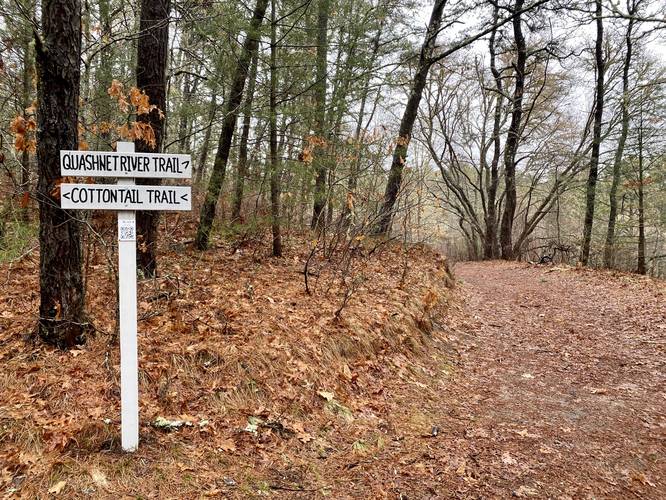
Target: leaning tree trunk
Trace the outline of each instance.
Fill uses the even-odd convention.
[[[199,224],[195,240],[195,244],[198,249],[202,250],[207,249],[218,200],[224,180],[234,132],[242,101],[245,84],[249,71],[250,64],[253,54],[257,52],[260,35],[260,29],[268,4],[268,0],[257,0],[250,26],[247,33],[233,79],[227,102],[225,106],[225,116],[219,140],[218,147],[205,199],[201,209]]]
[[[621,167],[626,140],[628,135],[630,118],[629,111],[629,72],[631,64],[632,54],[632,32],[635,18],[631,17],[629,21],[625,37],[626,43],[626,51],[622,75],[621,130],[614,158],[612,180],[609,196],[609,218],[608,227],[604,249],[604,267],[609,268],[613,266],[614,255],[616,220],[617,218],[617,194],[620,182],[621,171]],[[635,9],[630,7],[629,15],[633,16]]]
[[[81,39],[81,0],[42,0],[42,37],[36,37],[36,50],[38,73],[38,130],[37,134],[38,180],[37,192],[40,212],[39,240],[40,246],[40,300],[38,334],[46,342],[65,348],[84,342],[86,332],[89,328],[85,311],[85,293],[82,272],[83,259],[81,241],[81,226],[74,213],[60,209],[58,184],[61,180],[59,164],[59,150],[76,150],[78,146],[78,121]]]
[[[595,205],[596,189],[601,141],[601,131],[603,114],[604,94],[604,75],[605,71],[603,53],[603,29],[602,6],[601,0],[595,0],[596,10],[596,28],[597,34],[595,48],[595,59],[597,76],[596,81],[596,90],[594,124],[593,131],[593,141],[589,171],[586,189],[586,206],[580,262],[583,266],[587,265],[589,260]]]
[[[136,140],[135,145],[137,152],[161,152],[164,135],[164,120],[160,115],[166,108],[166,73],[168,46],[170,0],[141,0],[140,37],[138,41],[137,58],[137,86],[146,93],[151,104],[158,107],[147,114],[139,115],[138,120],[150,124],[155,134],[155,146],[143,140]],[[157,267],[156,252],[159,212],[149,211],[137,211],[137,234],[140,241],[137,264],[146,276],[155,276]],[[162,181],[151,179],[137,179],[137,184],[152,185],[159,185]]]
[[[521,123],[523,111],[522,105],[525,81],[525,68],[527,56],[526,42],[522,30],[522,21],[520,15],[515,15],[512,21],[514,38],[517,52],[517,59],[514,67],[515,71],[515,83],[513,97],[511,102],[512,106],[511,119],[504,151],[505,187],[505,199],[500,230],[500,239],[501,255],[503,259],[511,259],[515,257],[512,241],[513,224],[517,202],[516,187],[516,157],[520,136]],[[523,7],[523,0],[516,0],[513,12],[520,12]]]
[[[240,220],[244,191],[245,180],[248,172],[248,144],[252,114],[252,104],[253,100],[257,74],[258,54],[255,53],[252,58],[251,68],[249,77],[248,90],[244,104],[242,129],[239,147],[239,151],[235,183],[234,188],[234,196],[232,206],[232,221]]]
[[[443,10],[446,4],[446,0],[436,0],[431,15],[423,44],[421,48],[417,70],[414,76],[410,93],[400,124],[399,133],[395,146],[388,180],[385,191],[383,204],[378,215],[378,222],[373,232],[377,235],[385,235],[389,232],[395,205],[402,183],[402,175],[408,152],[408,148],[422,95],[426,82],[435,49],[436,39],[440,29]]]

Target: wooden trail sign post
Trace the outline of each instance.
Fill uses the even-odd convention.
[[[136,451],[139,440],[137,318],[136,237],[136,210],[191,211],[191,188],[187,186],[136,186],[134,178],[192,178],[191,157],[187,155],[136,153],[132,142],[117,142],[117,152],[60,151],[61,175],[83,177],[116,177],[118,184],[81,184],[61,183],[61,209],[97,209],[117,211],[118,231],[118,255],[121,382],[121,444],[124,451]]]

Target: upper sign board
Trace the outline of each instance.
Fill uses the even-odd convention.
[[[82,184],[60,183],[61,208],[66,209],[138,210],[191,211],[191,188],[187,186],[159,186],[100,184]]]
[[[134,153],[88,151],[76,151],[60,150],[61,175],[65,176],[133,178],[174,178],[183,179],[192,177],[192,167],[190,155],[180,154]]]

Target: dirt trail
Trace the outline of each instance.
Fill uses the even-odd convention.
[[[460,354],[460,365],[443,395],[449,415],[441,425],[448,438],[449,460],[456,456],[463,481],[448,484],[456,489],[452,496],[511,496],[563,498],[666,498],[666,298],[663,285],[633,276],[492,262],[458,264],[455,270],[467,299],[465,308],[473,320],[452,330],[451,338]]]

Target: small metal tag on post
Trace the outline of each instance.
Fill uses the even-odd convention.
[[[138,371],[137,314],[136,240],[136,211],[118,211],[117,215],[118,225],[118,248],[119,304],[121,383],[121,444],[124,451],[131,452],[137,450],[139,439]],[[132,153],[136,150],[133,142],[117,142],[117,153]],[[118,185],[135,185],[134,178],[118,178]]]

